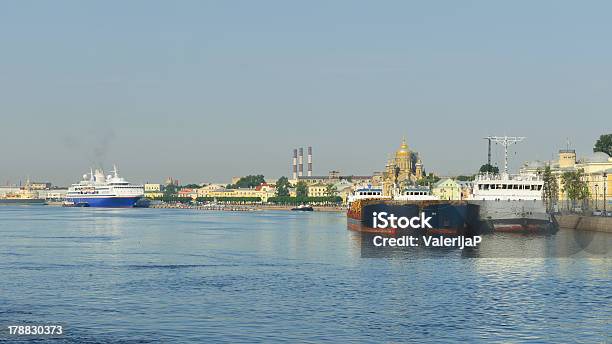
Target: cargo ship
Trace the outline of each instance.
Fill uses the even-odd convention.
[[[431,235],[439,234],[444,235],[475,235],[479,233],[479,205],[471,204],[466,201],[456,201],[440,200],[430,194],[428,187],[410,187],[395,196],[383,196],[381,192],[370,195],[362,193],[369,192],[363,189],[356,190],[355,197],[349,198],[349,204],[347,212],[347,225],[350,230],[368,233],[376,233],[390,235],[401,235],[408,233]],[[381,228],[373,222],[378,221],[377,216],[382,213],[391,214],[399,218],[419,218],[421,222],[425,218],[430,218],[428,222],[431,228],[403,228],[398,224]]]
[[[119,177],[116,166],[115,166],[112,175],[105,176],[103,171],[99,169],[92,171],[88,174],[83,175],[83,180],[76,184],[72,184],[66,195],[67,204],[73,204],[74,206],[91,207],[134,207],[139,200],[144,197],[144,189],[143,185],[135,185],[130,183],[123,178]]]

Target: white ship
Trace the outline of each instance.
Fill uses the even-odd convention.
[[[489,230],[500,231],[516,231],[521,232],[548,231],[554,228],[554,220],[547,212],[542,198],[544,182],[540,176],[523,174],[519,175],[502,174],[483,174],[476,177],[470,203],[477,203],[480,207],[480,218]]]
[[[395,191],[393,196],[383,196],[383,190],[379,188],[373,188],[370,184],[366,187],[361,187],[356,189],[348,198],[348,202],[349,204],[357,200],[368,199],[377,199],[411,201],[438,200],[439,198],[432,195],[429,187],[423,186],[411,186],[404,188],[401,192],[397,190]]]
[[[548,232],[555,231],[558,227],[552,215],[548,214],[543,200],[544,182],[541,176],[534,174],[524,174],[512,175],[508,173],[507,152],[507,144],[518,142],[525,138],[514,138],[504,137],[499,140],[505,147],[505,161],[504,172],[498,174],[486,173],[476,176],[470,202],[480,206],[480,219],[484,226],[483,230],[506,232]]]
[[[431,194],[430,188],[425,186],[412,186],[404,189],[404,190],[393,197],[394,200],[413,200],[418,201],[435,200],[439,200],[439,198]]]
[[[353,194],[348,196],[347,202],[349,205],[354,202],[358,200],[369,199],[392,199],[388,196],[383,196],[383,190],[380,188],[374,188],[370,185],[366,185],[368,186],[357,188],[353,193]]]
[[[96,207],[133,207],[144,195],[144,189],[143,185],[135,185],[130,183],[123,178],[119,177],[116,166],[115,165],[112,175],[105,176],[103,170],[97,169],[83,176],[83,180],[76,184],[72,184],[66,195],[66,201],[75,206]]]

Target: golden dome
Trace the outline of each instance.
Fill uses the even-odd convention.
[[[396,153],[396,156],[408,156],[409,152],[408,146],[405,139],[402,139],[402,142],[400,148]]]

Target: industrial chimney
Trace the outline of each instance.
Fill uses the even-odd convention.
[[[299,148],[299,152],[298,163],[299,167],[298,172],[298,176],[303,176],[303,148]]]
[[[294,149],[293,152],[292,170],[293,174],[293,180],[296,180],[297,178],[297,149]]]
[[[307,176],[310,177],[312,176],[312,148],[310,145],[308,148],[308,154],[307,159],[308,165]]]

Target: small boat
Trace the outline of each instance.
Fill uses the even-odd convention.
[[[296,207],[290,209],[293,211],[313,211],[313,207],[312,206],[304,205],[303,204]]]
[[[89,207],[89,204],[85,202],[80,202],[76,203],[71,201],[64,201],[62,204],[63,207]]]

